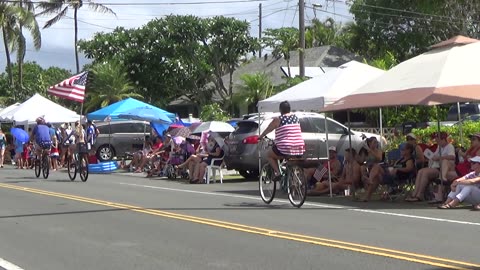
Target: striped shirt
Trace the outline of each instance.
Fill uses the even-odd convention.
[[[305,149],[305,145],[304,141],[302,137],[302,133],[298,117],[294,114],[286,114],[279,117],[280,121],[280,125],[275,131],[275,144],[277,148],[282,154],[294,156],[303,155]]]

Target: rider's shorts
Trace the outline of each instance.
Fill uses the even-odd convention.
[[[36,147],[39,147],[40,149],[49,150],[51,149],[52,143],[51,141],[42,141],[38,142],[37,140],[36,145]]]

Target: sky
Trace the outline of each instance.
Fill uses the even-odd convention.
[[[200,17],[210,17],[221,15],[248,21],[251,26],[251,35],[257,37],[259,32],[258,26],[259,22],[259,4],[262,3],[262,29],[286,27],[298,27],[298,0],[154,0],[95,0],[94,2],[102,4],[112,9],[117,15],[97,13],[85,6],[78,11],[79,25],[79,39],[91,39],[98,32],[110,32],[118,26],[122,26],[126,28],[138,28],[155,18],[160,18],[169,14],[188,15],[194,15]],[[67,16],[48,29],[42,29],[42,48],[38,51],[34,50],[27,33],[27,46],[26,61],[35,61],[44,68],[56,66],[75,72],[73,15],[70,11]],[[348,11],[348,7],[343,0],[305,0],[305,22],[307,26],[313,18],[324,20],[329,17],[343,22],[351,20],[352,16]],[[55,15],[39,16],[37,20],[41,27]],[[4,50],[0,48],[0,71],[5,71],[5,61]],[[81,66],[89,61],[82,56],[80,62]]]

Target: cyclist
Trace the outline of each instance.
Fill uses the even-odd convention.
[[[73,135],[75,143],[70,146],[69,157],[70,158],[72,158],[73,153],[77,152],[80,156],[78,157],[81,158],[84,156],[88,161],[88,151],[86,143],[87,134],[86,136],[85,128],[82,126],[78,120],[76,123],[75,121],[75,128],[71,133],[67,140],[70,139]]]
[[[45,154],[49,152],[51,148],[52,144],[52,138],[51,136],[49,127],[47,126],[45,121],[42,117],[38,117],[36,120],[37,125],[33,128],[32,132],[31,137],[34,142],[34,147],[37,160],[39,160],[43,157],[41,155],[43,150],[48,150],[43,153]]]
[[[303,139],[299,120],[297,116],[291,112],[289,101],[282,101],[279,106],[279,110],[281,114],[279,117],[275,117],[273,120],[260,136],[259,139],[263,139],[268,134],[275,129],[275,138],[274,145],[267,151],[267,159],[275,174],[274,180],[276,181],[280,180],[280,172],[277,164],[277,160],[290,156],[303,156],[305,149],[305,144]]]

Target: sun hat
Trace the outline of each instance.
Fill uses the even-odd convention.
[[[409,137],[416,140],[417,139],[415,135],[412,133],[408,133],[406,136],[407,140]]]

